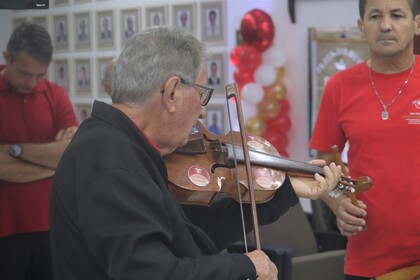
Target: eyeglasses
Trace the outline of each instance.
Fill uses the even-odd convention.
[[[200,98],[201,104],[202,106],[206,106],[209,102],[210,99],[213,92],[213,88],[208,87],[198,84],[186,81],[186,80],[180,77],[180,79],[181,83],[186,85],[202,89],[203,91],[200,92]]]

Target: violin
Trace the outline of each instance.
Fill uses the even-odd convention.
[[[283,158],[269,142],[258,136],[246,135],[240,98],[237,85],[232,83],[225,86],[227,106],[229,112],[228,99],[235,98],[240,131],[236,133],[232,131],[224,136],[218,136],[206,130],[199,121],[196,131],[190,135],[186,145],[177,149],[173,154],[167,155],[165,159],[168,171],[169,189],[175,196],[180,204],[194,204],[209,205],[220,194],[227,195],[241,202],[249,202],[251,207],[255,244],[257,249],[261,249],[259,234],[257,210],[256,204],[265,202],[271,199],[284,182],[286,173],[290,176],[307,176],[312,177],[316,173],[324,175],[321,167],[302,162],[295,161]],[[349,177],[342,177],[339,183],[331,194],[336,197],[337,188],[352,192],[368,190],[372,183],[369,177],[365,176],[354,180]]]
[[[175,150],[172,154],[165,157],[168,171],[169,189],[175,196],[178,202],[182,204],[189,204],[210,205],[213,200],[222,196],[229,196],[237,200],[241,199],[244,203],[249,203],[250,199],[249,185],[246,179],[246,169],[244,165],[243,148],[239,132],[230,132],[223,136],[214,134],[206,129],[203,124],[199,121],[196,126],[195,130],[189,137],[187,144]],[[291,176],[312,177],[316,173],[324,175],[323,168],[307,163],[281,157],[274,146],[260,136],[246,135],[246,142],[249,152],[256,203],[264,203],[270,200],[282,185],[287,175]],[[351,193],[360,193],[370,188],[372,181],[368,176],[363,176],[355,180],[347,176],[342,176],[333,192],[336,196],[337,191],[347,191]],[[237,160],[237,168],[234,167]],[[236,185],[239,181],[239,189]]]

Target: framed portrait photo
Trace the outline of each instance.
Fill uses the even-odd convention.
[[[76,92],[76,96],[91,96],[91,79],[92,75],[91,68],[91,60],[89,59],[76,59],[75,62],[75,68],[74,79]]]
[[[140,15],[141,8],[138,9],[134,9],[122,10],[120,12],[120,23],[121,31],[120,29],[121,39],[121,45],[124,46],[127,40],[133,35],[141,30],[140,20],[141,21],[139,14]]]
[[[97,36],[97,45],[98,49],[107,49],[115,47],[115,18],[113,9],[106,11],[98,11],[96,14],[96,24],[97,28],[96,32]]]
[[[145,10],[145,17],[146,27],[157,26],[163,26],[167,25],[167,10],[166,6],[154,6],[150,7],[146,7]]]
[[[67,59],[62,59],[58,60],[54,60],[53,64],[54,66],[54,78],[53,78],[55,83],[65,88],[68,94],[69,92],[69,64]]]
[[[206,108],[207,113],[204,122],[205,125],[209,131],[217,135],[224,135],[225,133],[225,106],[223,105],[207,105]]]
[[[173,5],[172,8],[172,25],[179,28],[181,30],[195,35],[197,31],[195,28],[197,25],[196,20],[196,16],[195,12],[196,8],[196,3],[191,3],[193,4],[185,4]]]
[[[207,81],[207,85],[215,89],[215,93],[220,92],[224,92],[225,81],[226,65],[226,57],[225,53],[214,53],[206,62]]]
[[[218,1],[216,2],[204,2],[200,3],[200,7],[201,29],[201,33],[202,41],[206,43],[213,44],[224,44],[225,40],[225,35],[224,28],[225,22],[224,18],[225,18],[223,6],[223,1]]]
[[[91,35],[91,25],[92,27],[91,20],[91,14],[88,12],[84,13],[78,13],[74,14],[74,46],[76,50],[87,50],[91,49],[92,44]]]
[[[102,58],[97,58],[97,64],[96,62],[97,70],[97,86],[99,97],[106,98],[110,96],[106,93],[106,92],[103,85],[103,82],[106,78],[107,72],[106,74],[106,69],[108,65],[114,58],[115,57],[100,57]]]
[[[83,123],[82,122],[90,117],[92,108],[92,105],[88,103],[77,103],[74,105],[75,109],[76,117],[79,123]]]
[[[61,15],[58,15],[54,16],[53,21],[54,30],[53,35],[53,40],[55,49],[59,51],[67,51],[69,48],[69,35],[68,16],[65,14]]]

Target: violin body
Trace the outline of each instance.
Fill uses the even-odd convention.
[[[236,152],[231,149],[232,143],[240,147],[241,143],[239,132],[235,132],[229,133],[223,136],[216,135],[205,129],[202,123],[198,121],[196,132],[190,135],[188,143],[171,154],[165,157],[168,173],[170,191],[174,194],[179,202],[185,204],[194,204],[209,205],[215,198],[223,196],[227,196],[246,202],[250,202],[249,191],[249,187],[246,178],[246,167],[238,161],[236,169],[235,163],[228,155]],[[273,197],[275,193],[282,185],[286,177],[286,173],[283,171],[256,165],[252,166],[254,190],[257,203],[263,203],[268,201]],[[264,152],[262,153],[279,155],[276,149],[269,142],[258,136],[247,136],[247,144],[250,150]],[[239,153],[238,158],[244,158]]]
[[[207,130],[201,122],[197,123],[195,131],[190,134],[187,144],[179,148],[172,154],[164,156],[168,171],[169,189],[175,196],[178,202],[182,204],[194,204],[209,205],[217,196],[228,196],[240,202],[250,203],[253,211],[254,231],[258,227],[255,203],[265,203],[272,198],[277,190],[282,186],[287,175],[313,178],[314,174],[317,173],[324,176],[323,168],[311,164],[281,157],[273,145],[259,136],[245,135],[245,131],[237,85],[231,84],[226,86],[226,99],[236,98],[236,102],[240,127],[240,132],[231,131],[223,136],[216,135]],[[337,186],[329,194],[333,197],[338,197],[343,192],[355,194],[368,190],[372,186],[372,181],[367,175],[354,180],[348,176],[342,176]],[[256,235],[256,240],[260,239]]]

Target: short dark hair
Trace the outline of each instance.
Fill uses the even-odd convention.
[[[7,45],[7,51],[11,56],[11,61],[13,62],[21,52],[26,51],[29,55],[33,57],[39,62],[43,64],[47,65],[51,62],[53,49],[50,35],[48,33],[43,27],[37,24],[25,22],[19,26],[13,31],[11,36]]]
[[[407,0],[411,8],[411,9],[413,16],[413,17],[419,13],[420,4],[419,3],[420,1],[418,0]],[[363,19],[365,13],[365,9],[367,2],[367,0],[359,0],[359,14],[361,19]]]

